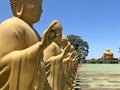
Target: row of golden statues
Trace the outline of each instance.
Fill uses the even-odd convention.
[[[4,21],[0,24],[0,90],[72,90],[72,85],[76,75],[76,71],[78,56],[74,48],[74,47],[69,41],[67,37],[62,35],[62,27],[61,23],[57,20],[54,20],[43,33],[41,40],[39,35],[35,30],[33,27],[33,24],[39,21],[42,11],[42,0],[10,0],[11,7],[14,17],[8,19]]]

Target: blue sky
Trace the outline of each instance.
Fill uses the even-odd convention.
[[[120,47],[120,4],[120,0],[43,0],[43,13],[39,22],[35,24],[34,25],[37,31],[40,35],[41,36],[43,31],[45,30],[52,20],[56,19],[61,21],[60,22],[62,23],[63,27],[63,34],[66,35],[74,34],[75,35],[81,36],[82,39],[88,42],[89,46],[89,54],[87,58],[89,59],[94,58],[99,58],[108,47],[114,54],[114,57],[118,58],[120,55],[118,48]],[[0,23],[6,19],[11,17],[13,16],[10,9],[9,0],[1,0],[0,3]]]

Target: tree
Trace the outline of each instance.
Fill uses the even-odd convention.
[[[80,61],[81,60],[85,60],[85,59],[89,52],[89,46],[86,40],[85,42],[80,36],[74,35],[69,35],[67,36],[72,45],[74,46],[76,51],[77,51],[79,58],[79,63]]]

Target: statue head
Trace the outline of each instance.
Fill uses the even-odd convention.
[[[68,45],[69,41],[68,37],[64,35],[63,35],[61,39],[61,48],[63,48],[63,49]]]
[[[73,45],[71,45],[71,49],[70,50],[71,52],[75,51],[75,49]]]
[[[14,16],[18,17],[29,23],[31,22],[32,23],[38,22],[40,18],[42,11],[42,0],[10,0],[11,6],[12,11]]]

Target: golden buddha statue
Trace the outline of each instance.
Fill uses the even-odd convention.
[[[8,19],[1,23],[0,28],[0,90],[43,90],[45,79],[45,68],[43,60],[43,52],[46,47],[51,44],[53,40],[56,37],[50,37],[51,33],[53,30],[52,28],[58,23],[57,21],[53,21],[46,31],[44,31],[41,41],[39,41],[39,37],[37,33],[33,27],[33,24],[39,21],[42,11],[42,0],[10,0],[12,11],[14,16],[13,17]],[[57,29],[55,35],[55,36],[58,34]]]

